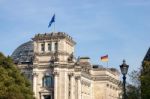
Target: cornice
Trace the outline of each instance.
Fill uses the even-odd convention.
[[[96,71],[106,71],[114,75],[119,75],[118,71],[111,71],[110,69],[104,68],[92,68],[89,70]]]
[[[59,41],[61,39],[65,39],[75,45],[77,43],[72,39],[73,38],[65,33],[61,32],[56,32],[58,33],[52,33],[38,34],[34,36],[36,37],[32,38],[33,41],[37,41],[48,40],[54,40]]]
[[[35,52],[35,55],[40,56],[51,56],[56,54],[59,55],[68,55],[66,56],[71,55],[69,53],[61,51],[56,51],[58,52],[41,52],[43,53],[39,52],[41,53]]]
[[[109,81],[113,83],[118,85],[120,82],[120,81],[116,79],[111,77],[112,76],[105,75],[107,76],[102,76],[94,77],[90,78],[94,81]]]

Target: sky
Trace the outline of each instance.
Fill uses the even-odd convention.
[[[119,65],[122,64],[122,61],[124,58],[129,66],[129,71],[136,70],[140,68],[142,61],[150,45],[150,0],[0,0],[0,51],[7,55],[11,55],[16,48],[23,43],[24,43],[32,39],[36,33],[49,33],[53,31],[52,27],[48,28],[48,24],[52,17],[55,12],[56,17],[55,21],[55,31],[64,32],[68,33],[76,41],[75,52],[75,57],[82,56],[86,56],[90,57],[91,64],[97,64],[102,65],[106,68],[106,63],[100,61],[100,57],[104,55],[108,54],[109,58],[108,67],[113,67],[119,69]]]

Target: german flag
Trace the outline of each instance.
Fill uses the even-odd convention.
[[[106,56],[101,56],[101,61],[106,62],[108,62],[108,55],[104,55]]]

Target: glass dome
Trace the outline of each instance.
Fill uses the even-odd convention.
[[[33,58],[34,53],[33,52],[33,41],[29,41],[21,45],[13,52],[11,56],[13,59],[15,63],[31,63]]]

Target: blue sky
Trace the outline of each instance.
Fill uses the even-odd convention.
[[[98,64],[106,66],[106,63],[99,61],[100,57],[107,54],[109,55],[109,67],[119,68],[119,65],[122,64],[122,60],[125,59],[130,66],[130,71],[134,70],[139,68],[144,57],[150,45],[150,0],[0,0],[0,51],[7,55],[11,55],[14,50],[21,44],[30,40],[35,34],[39,33],[52,32],[52,28],[47,28],[49,22],[54,13],[56,14],[56,31],[65,32],[72,36],[77,43],[75,53],[76,57],[81,56],[90,56],[92,64]]]

